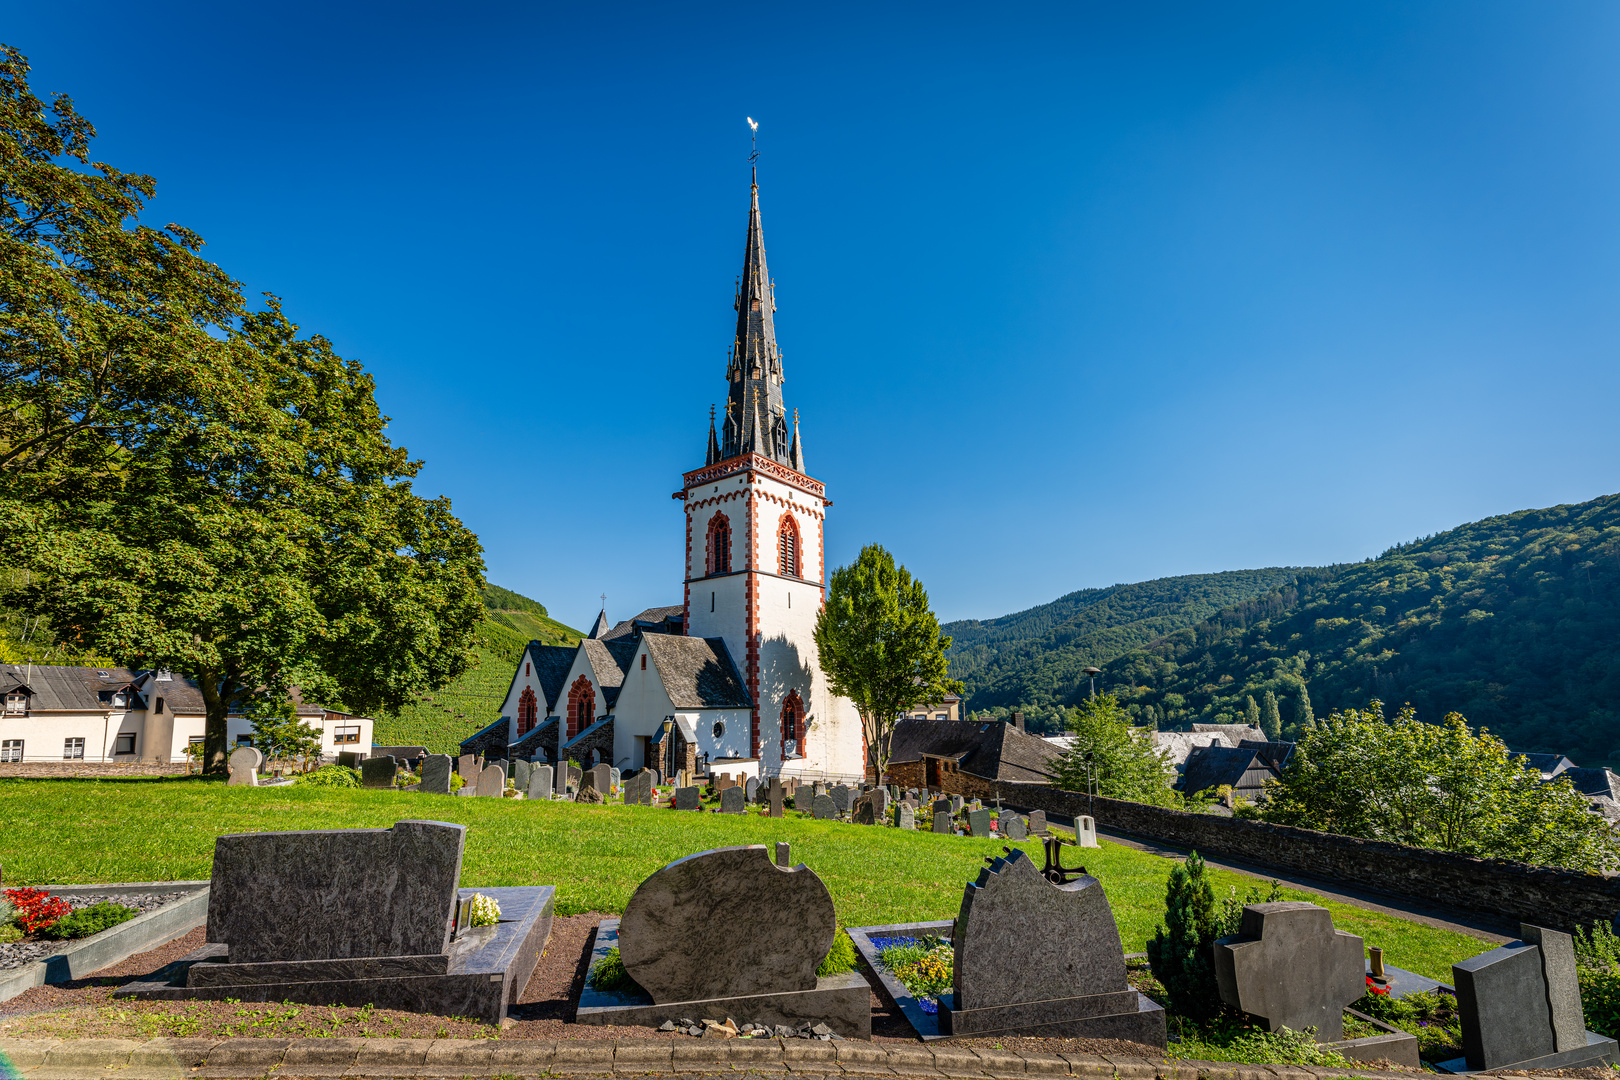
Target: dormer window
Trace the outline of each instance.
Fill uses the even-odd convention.
[[[27,712],[27,695],[19,691],[13,691],[6,694],[6,714],[23,714]]]

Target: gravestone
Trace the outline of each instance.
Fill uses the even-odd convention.
[[[785,802],[787,788],[780,780],[773,780],[770,786],[769,793],[769,816],[773,818],[783,818]]]
[[[884,819],[877,814],[872,796],[868,794],[857,798],[853,805],[852,816],[852,821],[857,824],[872,825]]]
[[[974,837],[988,837],[990,833],[990,810],[983,808],[971,810],[966,815],[969,834]]]
[[[450,794],[450,779],[453,761],[448,755],[430,754],[424,759],[421,776],[420,788],[422,792],[434,794]]]
[[[591,784],[597,791],[605,796],[610,792],[612,787],[611,766],[604,764],[599,764],[589,769],[588,773],[591,777]]]
[[[626,780],[623,785],[624,801],[627,805],[653,806],[654,775],[650,770],[644,769]]]
[[[914,788],[906,792],[905,798],[915,804],[920,805],[920,794],[918,790]]]
[[[728,814],[744,814],[746,810],[746,802],[744,790],[737,786],[731,786],[721,792],[720,805],[720,812]]]
[[[836,817],[836,804],[830,795],[824,794],[817,794],[812,801],[812,817],[817,820],[827,820]]]
[[[946,811],[936,811],[933,816],[933,832],[937,834],[954,834],[954,829],[952,825],[951,815]]]
[[[337,763],[340,767],[358,769],[360,761],[364,759],[357,752],[349,751],[340,751],[337,756]]]
[[[229,776],[226,786],[258,786],[258,771],[264,760],[262,752],[251,746],[239,746],[230,753],[228,760]]]
[[[747,779],[745,787],[745,798],[748,803],[756,803],[760,801],[760,783],[757,778],[752,776]]]
[[[585,770],[582,774],[576,796],[582,797],[589,793],[594,796],[599,794],[596,784],[596,775],[594,770]],[[593,797],[590,801],[596,801]]]
[[[553,771],[550,765],[536,765],[531,769],[529,781],[526,791],[528,800],[549,800],[552,794],[553,782]]]
[[[945,798],[934,799],[932,806],[932,812],[936,814],[943,812],[949,814],[954,814],[951,805],[950,800]]]
[[[606,797],[589,782],[591,778],[587,775],[586,782],[576,796],[575,802],[590,804],[601,804],[605,802]]]
[[[877,787],[870,791],[866,796],[871,802],[875,818],[880,821],[884,820],[887,816],[890,800],[890,794],[887,788]]]
[[[456,772],[470,783],[476,781],[479,766],[476,755],[465,754],[457,758],[456,765]]]
[[[675,806],[676,810],[689,810],[694,811],[699,809],[700,801],[700,789],[695,786],[677,787],[674,793]]]
[[[512,762],[512,778],[515,786],[518,790],[527,793],[532,775],[532,763],[523,759],[517,759]]]
[[[1048,829],[1046,815],[1043,810],[1034,810],[1029,816],[1029,827],[1031,832],[1043,838],[1048,835]]]
[[[895,826],[902,829],[915,830],[915,819],[913,809],[905,804],[898,804],[893,809],[893,821]]]
[[[887,786],[886,790],[891,801],[898,802],[901,797],[900,788],[896,785],[891,784]]]
[[[500,767],[503,778],[510,778],[512,774],[510,764],[508,760],[504,758],[494,758],[486,761],[485,766],[486,769],[491,766]]]
[[[850,811],[852,803],[851,788],[841,784],[833,787],[828,794],[832,800],[835,811],[840,814],[844,814]]]
[[[1585,1032],[1572,938],[1567,934],[1521,923],[1521,939],[1452,966],[1465,1057],[1439,1064],[1444,1071],[1518,1069],[1570,1069],[1616,1063],[1616,1041]]]
[[[812,799],[817,796],[827,793],[827,785],[822,781],[814,781],[812,785]]]
[[[1118,929],[1100,882],[1086,875],[1061,886],[1050,883],[1022,850],[992,860],[966,888],[953,932],[954,953],[953,996],[940,1002],[940,1015],[951,1036],[1034,1034],[1058,1036],[1119,1038],[1164,1048],[1167,1041],[1164,1011],[1129,987]],[[1042,934],[1040,948],[1029,948],[1032,931],[1048,927],[1062,927],[1062,933]]]
[[[1089,815],[1080,815],[1075,818],[1076,826],[1076,836],[1079,847],[1086,848],[1095,848],[1099,846],[1097,841],[1095,820]]]
[[[1216,979],[1222,1001],[1265,1022],[1272,1033],[1285,1026],[1297,1032],[1314,1025],[1318,1042],[1334,1042],[1343,1038],[1343,1009],[1366,993],[1362,939],[1334,928],[1330,911],[1309,902],[1288,901],[1244,906],[1240,934],[1217,940],[1213,951]]]
[[[609,773],[610,791],[618,789],[622,787],[623,779],[621,770],[616,767],[610,767]]]
[[[506,778],[504,771],[499,765],[491,764],[486,766],[479,772],[476,787],[476,795],[483,797],[501,797],[505,787]]]
[[[1004,811],[997,820],[1003,836],[1009,840],[1016,841],[1026,840],[1028,835],[1026,825],[1022,816],[1010,811]]]
[[[392,789],[397,771],[396,759],[391,756],[368,757],[361,762],[361,784],[363,788],[380,789]]]
[[[567,765],[567,783],[572,791],[578,791],[581,785],[583,773],[581,769],[574,763],[570,761]]]
[[[964,806],[964,799],[959,795],[952,795],[950,798],[950,808],[953,815],[961,812]]]

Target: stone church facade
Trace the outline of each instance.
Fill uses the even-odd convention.
[[[603,613],[588,639],[575,648],[531,644],[515,673],[501,719],[462,743],[465,751],[543,760],[607,761],[626,770],[669,761],[668,740],[724,771],[857,779],[865,772],[860,720],[851,702],[833,694],[819,665],[813,632],[826,585],[823,529],[829,504],[823,484],[806,473],[796,411],[790,420],[783,398],[783,368],[774,328],[774,285],[767,270],[756,175],[753,183],[743,269],[734,304],[738,321],[727,364],[727,403],[719,426],[712,410],[704,465],[686,474],[673,498],[683,502],[686,521],[683,604],[650,610],[609,629]]]

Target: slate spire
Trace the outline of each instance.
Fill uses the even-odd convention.
[[[791,467],[790,439],[782,395],[783,367],[774,332],[774,286],[768,274],[761,223],[756,168],[751,182],[751,203],[742,274],[739,279],[734,306],[737,313],[737,323],[727,371],[728,401],[720,448],[722,460],[752,451]]]
[[[722,460],[716,433],[715,414],[715,407],[711,404],[710,423],[706,455],[705,466],[712,465]]]

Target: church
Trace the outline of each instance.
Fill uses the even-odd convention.
[[[774,285],[767,270],[756,173],[753,178],[743,268],[735,299],[736,329],[726,369],[727,397],[723,422],[711,411],[704,465],[685,474],[674,497],[686,514],[682,603],[648,610],[611,628],[603,611],[588,637],[576,647],[529,644],[514,673],[500,719],[462,742],[462,752],[546,762],[573,761],[585,767],[604,762],[626,771],[647,767],[855,781],[864,777],[865,746],[859,717],[851,702],[833,694],[819,665],[813,631],[826,586],[823,530],[829,501],[823,484],[807,473],[796,410],[790,421],[783,395],[784,371],[774,329]]]

